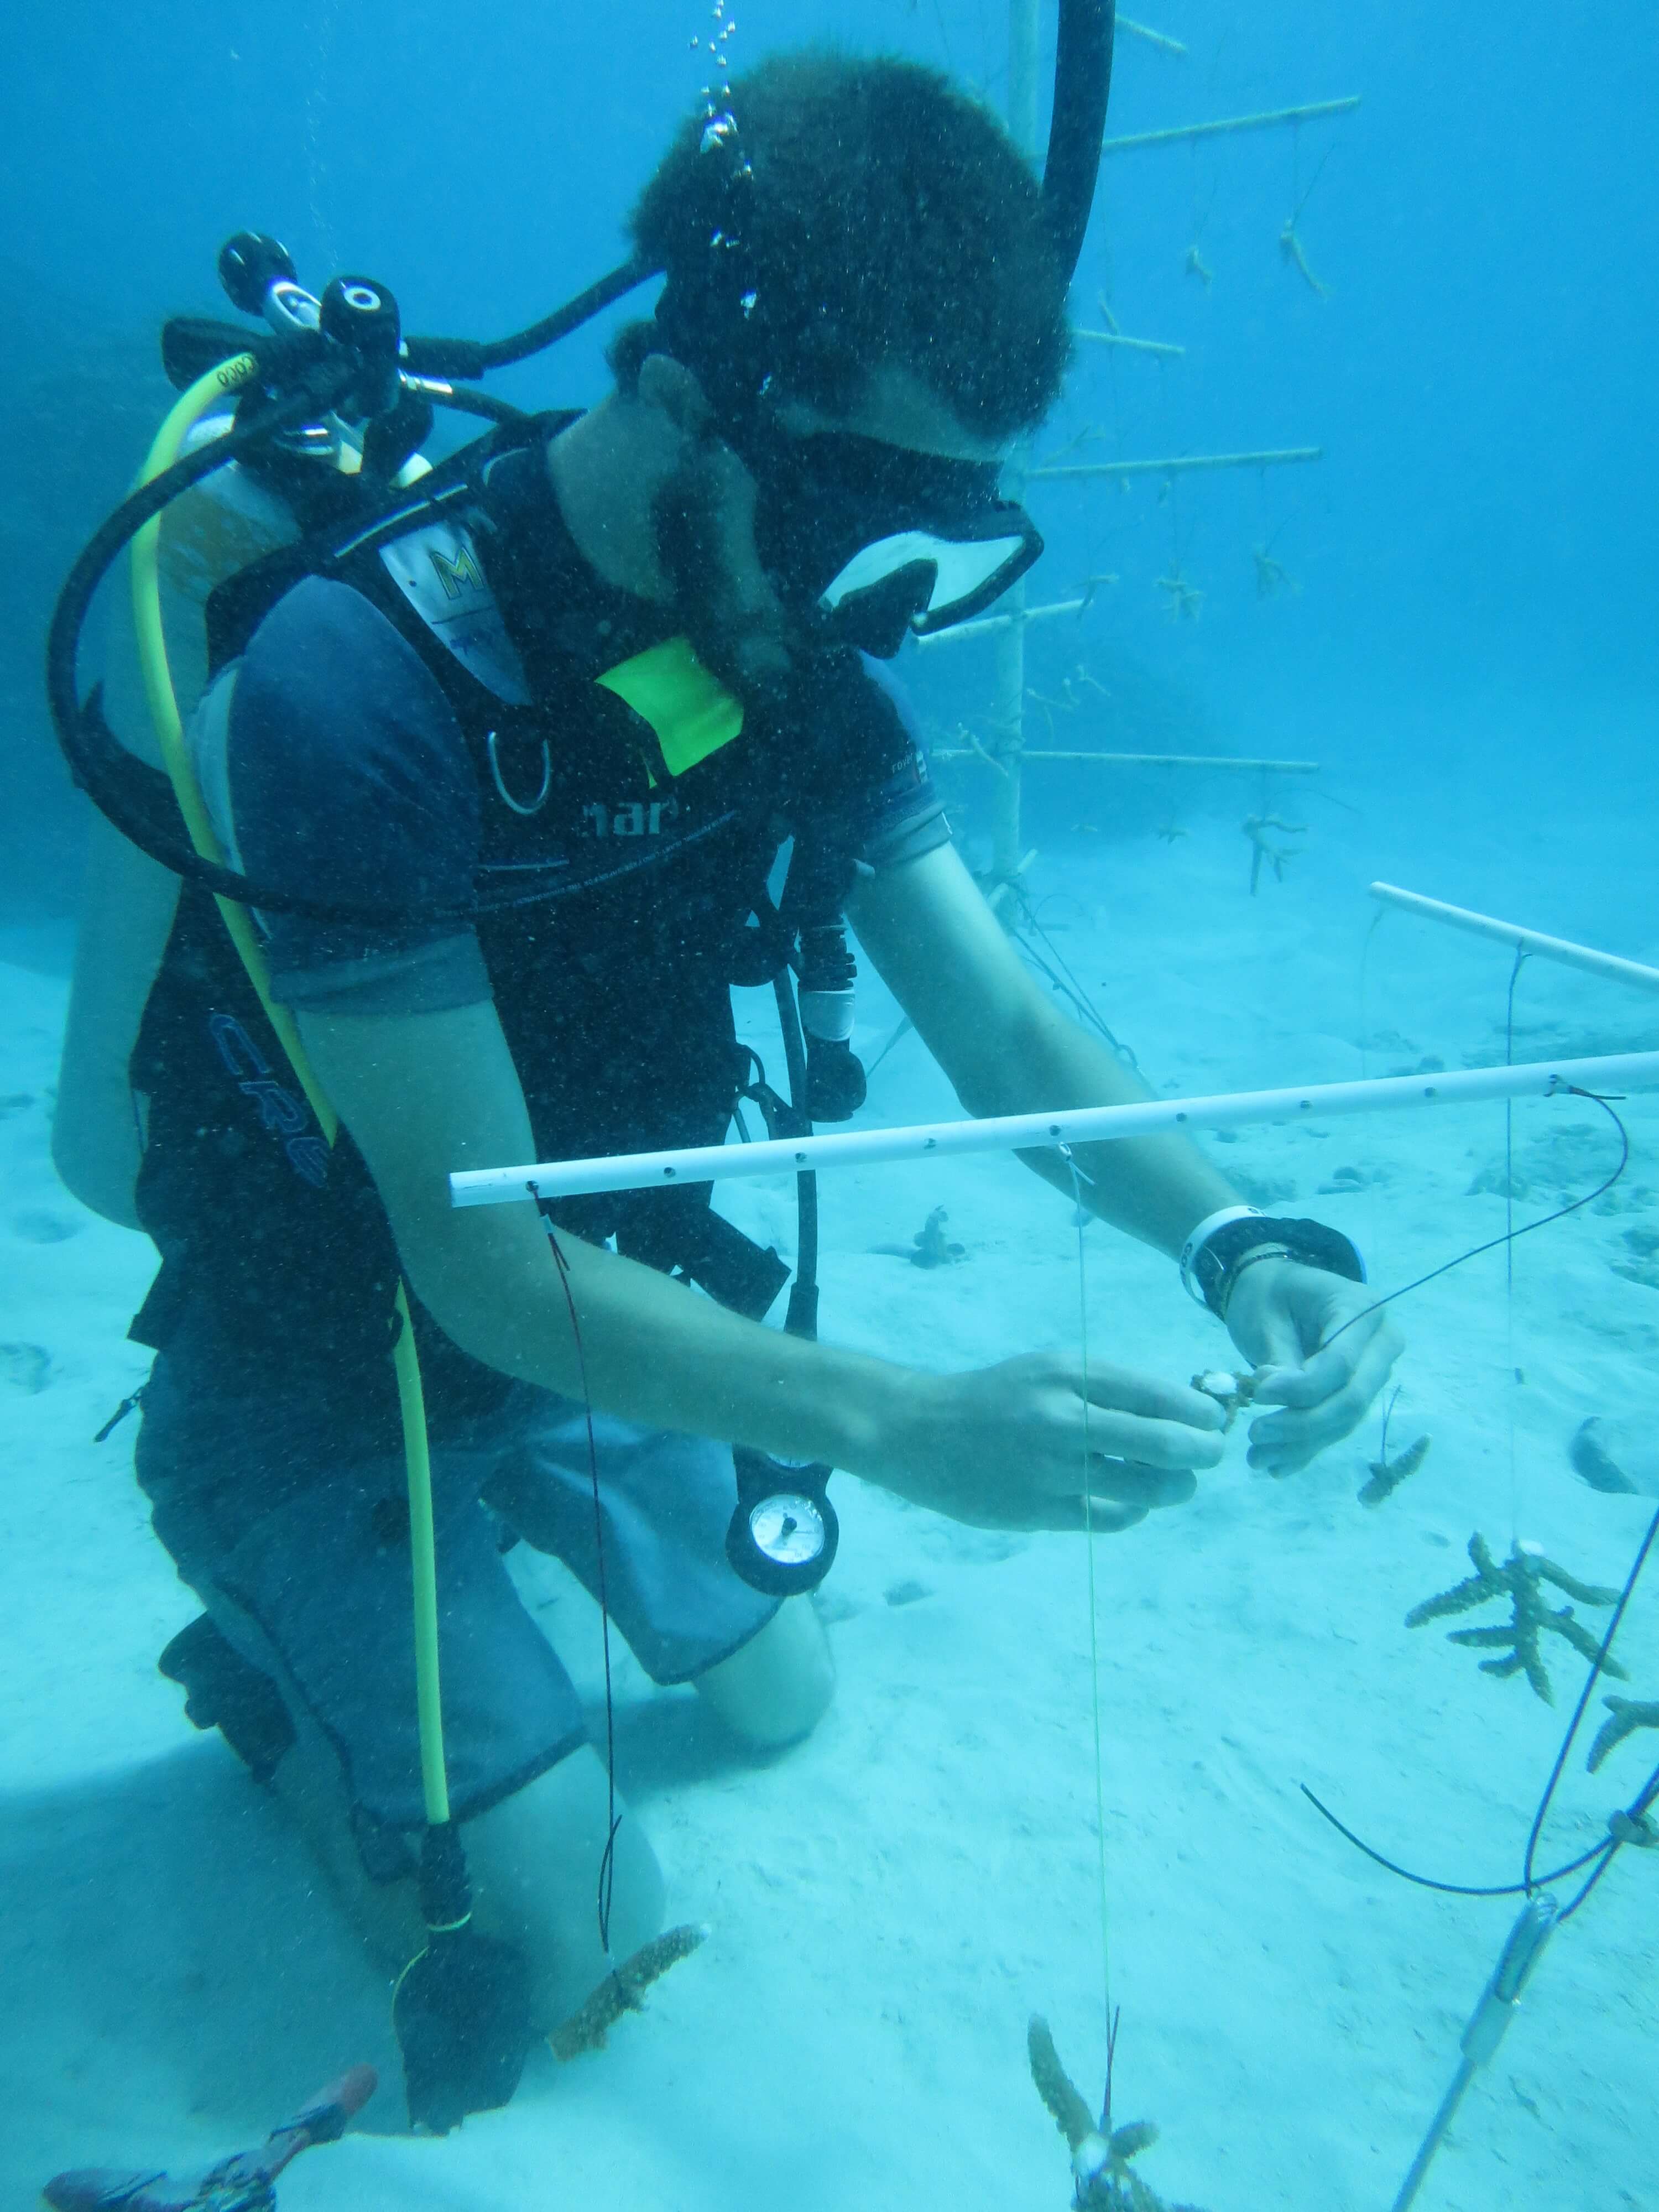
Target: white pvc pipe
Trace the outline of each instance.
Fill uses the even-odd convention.
[[[1286,125],[1292,125],[1351,111],[1361,105],[1358,95],[1160,130],[1103,140],[1102,155]]]
[[[1649,991],[1659,990],[1659,969],[1438,901],[1381,882],[1370,885],[1370,895],[1382,903],[1473,933],[1486,936],[1524,952]]]
[[[927,649],[973,637],[1000,634],[1015,625],[1024,625],[1063,616],[1080,614],[1089,605],[1087,598],[1079,597],[1035,607],[1022,607],[1018,611],[975,618],[930,635],[918,636],[914,640],[917,649]]]
[[[1069,479],[1123,478],[1153,474],[1169,477],[1185,472],[1306,464],[1318,461],[1324,456],[1322,447],[1302,447],[1182,456],[1101,463],[1057,464],[1036,467],[1030,471],[1029,481]]]
[[[952,1122],[865,1130],[835,1135],[605,1157],[456,1173],[450,1176],[452,1203],[458,1206],[731,1179],[1006,1150],[1040,1150],[1181,1130],[1232,1128],[1254,1123],[1553,1093],[1564,1088],[1659,1087],[1659,1051],[1443,1073],[1428,1079],[1413,1076]]]
[[[1116,331],[1104,331],[1075,325],[1073,334],[1078,338],[1117,349],[1138,352],[1154,356],[1174,358],[1184,357],[1186,348],[1179,343],[1152,341],[1127,336]],[[1117,21],[1121,28],[1125,20],[1120,16]]]

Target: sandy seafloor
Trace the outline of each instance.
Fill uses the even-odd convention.
[[[1057,2212],[1070,2196],[1065,2152],[1025,2073],[1024,2023],[1039,2008],[1090,2092],[1104,2065],[1085,1547],[966,1530],[842,1477],[842,1553],[822,1600],[840,1674],[836,1708],[811,1741],[769,1765],[746,1763],[682,1692],[656,1693],[627,1659],[619,1677],[622,1781],[666,1864],[672,1917],[707,1921],[712,1937],[597,2054],[562,2069],[538,2055],[513,2105],[441,2142],[405,2139],[386,1993],[277,1815],[216,1738],[193,1734],[154,1659],[195,1608],[148,1533],[125,1428],[100,1448],[91,1435],[144,1369],[122,1332],[148,1275],[147,1246],[82,1212],[51,1175],[46,1119],[64,996],[59,938],[15,931],[0,942],[0,1328],[1,1354],[0,1577],[7,1658],[0,1723],[0,2205],[69,2163],[179,2164],[253,2140],[331,2074],[367,2056],[386,2077],[361,2135],[302,2160],[283,2185],[285,2209],[632,2205],[714,2212],[950,2206]],[[1510,1311],[1496,1255],[1411,1298],[1391,1444],[1432,1435],[1425,1468],[1378,1511],[1355,1502],[1378,1422],[1291,1481],[1250,1477],[1239,1438],[1195,1502],[1097,1547],[1113,1992],[1122,2010],[1117,2116],[1158,2121],[1144,2179],[1208,2212],[1355,2212],[1390,2203],[1515,1907],[1413,1890],[1368,1864],[1317,1820],[1296,1787],[1305,1781],[1387,1851],[1465,1883],[1510,1881],[1581,1666],[1559,1646],[1555,1712],[1402,1615],[1466,1573],[1469,1534],[1531,1539],[1583,1577],[1620,1581],[1654,1502],[1590,1490],[1569,1466],[1568,1439],[1590,1413],[1643,1426],[1659,1407],[1659,1290],[1617,1273],[1659,1226],[1659,1100],[1629,1103],[1634,1158],[1615,1201],[1521,1243]],[[1651,959],[1659,954],[1635,819],[1562,781],[1548,795],[1480,783],[1335,784],[1361,811],[1316,804],[1308,854],[1251,901],[1236,804],[1224,795],[1176,843],[1078,838],[1038,861],[1030,881],[1060,948],[1164,1088],[1201,1092],[1498,1056],[1506,954],[1401,919],[1382,927],[1359,977],[1374,874]],[[1659,2212],[1659,1863],[1630,1851],[1549,1952],[1497,2061],[1480,2077],[1421,2199],[1425,2207]],[[1079,1342],[1078,1253],[1067,1208],[1010,1160],[826,1179],[823,1329],[878,1352],[949,1368]],[[1352,1232],[1388,1285],[1502,1228],[1503,1199],[1469,1188],[1502,1155],[1500,1107],[1264,1129],[1217,1152],[1227,1167]],[[1162,1260],[1093,1227],[1086,1234],[1093,1352],[1183,1378],[1226,1350]],[[1532,965],[1521,980],[1517,1057],[1659,1042],[1659,1008],[1633,993]],[[1572,1100],[1516,1109],[1523,1218],[1599,1181],[1615,1149],[1598,1109]],[[1581,1850],[1659,1755],[1650,1734],[1568,1779],[1546,1860]],[[595,1681],[597,1617],[562,1571],[520,1549],[525,1587],[582,1681]],[[912,1038],[876,1074],[866,1120],[928,1119],[953,1109]],[[1649,1581],[1621,1644],[1634,1697],[1659,1698],[1659,1581]],[[968,1258],[933,1273],[872,1248],[906,1244],[939,1202]],[[730,1204],[788,1247],[793,1205],[780,1186]],[[872,1051],[893,1024],[890,1003],[867,985],[858,1036]]]

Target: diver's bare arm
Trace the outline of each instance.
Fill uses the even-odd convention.
[[[1028,973],[955,851],[946,846],[859,882],[849,911],[857,935],[971,1114],[983,1116],[1137,1102],[1151,1095],[1139,1079],[1067,1016]],[[1173,1255],[1197,1222],[1238,1198],[1194,1146],[1182,1138],[1149,1138],[1079,1147],[1079,1167],[1091,1181],[1084,1194],[1092,1210],[1141,1240]],[[1073,1185],[1064,1160],[1046,1151],[1021,1156],[1033,1170],[1069,1195]]]
[[[573,1396],[581,1387],[567,1304],[538,1214],[529,1203],[456,1210],[449,1203],[447,1177],[452,1170],[532,1161],[533,1140],[519,1079],[491,1005],[405,1016],[301,1014],[301,1032],[319,1078],[365,1158],[387,1208],[411,1285],[448,1334],[468,1352],[502,1371]],[[866,1357],[810,1343],[747,1322],[650,1269],[562,1235],[580,1329],[587,1389],[594,1405],[649,1425],[749,1443],[783,1455],[872,1470],[913,1374]]]

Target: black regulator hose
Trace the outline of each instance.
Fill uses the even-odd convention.
[[[175,499],[210,475],[285,430],[326,412],[356,374],[353,364],[332,365],[302,377],[300,386],[236,428],[177,461],[129,496],[106,520],[76,559],[57,600],[46,636],[46,697],[57,735],[76,783],[130,841],[171,871],[218,895],[248,904],[269,905],[268,888],[198,855],[184,831],[167,780],[120,745],[103,714],[100,685],[82,704],[76,672],[80,637],[94,597],[111,567],[139,532]],[[340,921],[372,918],[357,913],[337,912]],[[277,892],[275,904],[291,908],[295,902]]]
[[[1078,262],[1093,200],[1109,96],[1115,18],[1115,0],[1060,0],[1054,97],[1042,193],[1054,242],[1068,283]],[[607,272],[580,293],[526,329],[492,342],[437,337],[409,337],[405,342],[404,364],[415,374],[471,381],[545,350],[662,271],[660,264],[638,254]]]
[[[405,340],[405,365],[416,374],[474,380],[493,370],[514,364],[546,349],[603,312],[608,306],[661,272],[659,265],[637,255],[599,278],[585,290],[522,331],[490,342],[454,338],[410,337]]]
[[[1045,213],[1067,283],[1076,270],[1093,203],[1109,99],[1115,22],[1115,0],[1060,0],[1054,98],[1042,186]]]
[[[459,921],[477,917],[480,902],[410,907],[305,897],[216,864],[198,853],[183,827],[168,778],[132,754],[113,734],[104,714],[100,684],[82,702],[76,673],[80,638],[94,595],[113,563],[142,529],[183,493],[283,431],[327,413],[355,377],[355,365],[330,362],[312,368],[278,400],[180,459],[131,495],[105,521],[72,565],[53,611],[46,641],[46,694],[54,729],[76,784],[129,841],[173,872],[215,895],[249,906],[331,921],[374,925],[403,918]],[[432,398],[492,420],[516,420],[519,411],[481,394],[432,392]]]

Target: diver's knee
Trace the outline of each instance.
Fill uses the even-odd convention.
[[[832,1702],[835,1683],[833,1661],[819,1618],[809,1601],[787,1601],[766,1626],[743,1648],[697,1678],[697,1691],[724,1723],[756,1750],[780,1750],[811,1734]]]
[[[590,1747],[582,1748],[463,1828],[477,1923],[481,1931],[512,1943],[525,1958],[531,1977],[532,2024],[543,2034],[568,2018],[604,1978],[610,1964],[599,1935],[598,1894],[609,1828],[610,1802],[604,1766]],[[663,1877],[652,1845],[639,1823],[618,1804],[619,1819],[607,1872],[611,1958],[623,1959],[660,1931],[665,1910]]]

